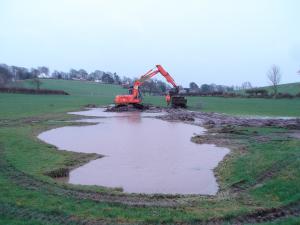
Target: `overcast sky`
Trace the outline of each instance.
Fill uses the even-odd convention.
[[[295,0],[154,0],[22,0],[0,0],[0,63],[27,67],[48,66],[52,71],[56,69],[66,71],[72,68],[78,69],[83,68],[89,72],[96,69],[115,72],[122,76],[138,77],[157,64],[162,64],[174,78],[177,83],[187,86],[190,81],[194,81],[199,84],[210,83],[233,85],[239,85],[245,81],[249,81],[254,85],[268,85],[266,73],[272,64],[276,64],[280,66],[282,73],[282,83],[295,82],[300,80],[300,76],[296,73],[300,68],[300,1]]]

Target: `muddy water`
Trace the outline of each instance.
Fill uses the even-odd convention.
[[[54,129],[43,133],[39,135],[39,139],[56,146],[60,149],[64,149],[77,152],[98,153],[106,156],[93,161],[72,171],[71,172],[68,182],[73,184],[94,185],[98,185],[110,187],[122,187],[125,192],[133,193],[202,194],[216,194],[218,187],[213,170],[217,165],[230,150],[206,144],[202,145],[191,143],[190,138],[195,134],[200,134],[205,130],[201,127],[175,122],[168,122],[153,118],[148,118],[156,114],[140,113],[106,113],[101,109],[95,109],[88,111],[75,113],[77,114],[91,116],[98,116],[103,118],[86,119],[85,121],[98,123],[95,125],[76,127],[66,127]]]

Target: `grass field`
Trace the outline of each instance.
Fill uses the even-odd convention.
[[[70,93],[70,96],[50,96],[32,95],[0,94],[0,105],[1,109],[0,116],[4,118],[13,117],[22,117],[22,115],[34,115],[52,112],[63,112],[83,106],[90,103],[93,104],[103,105],[113,103],[114,95],[125,93],[128,91],[116,85],[106,85],[89,82],[58,80],[43,80],[42,88],[57,89],[61,89]],[[292,99],[259,99],[237,98],[207,97],[188,97],[188,107],[193,110],[198,110],[206,112],[216,112],[237,115],[248,115],[252,116],[256,115],[263,116],[283,116],[300,117],[300,98]],[[162,106],[166,106],[164,99],[164,97],[156,96],[145,96],[145,103],[149,103]],[[25,82],[23,85],[27,87],[32,87],[31,82]],[[11,113],[11,110],[19,112],[17,113]]]
[[[300,93],[300,82],[294,82],[296,83],[292,83],[282,84],[278,85],[278,92],[283,93],[288,93],[294,95]],[[259,88],[266,89],[270,95],[271,94],[273,93],[273,90],[271,86],[266,86],[262,87],[257,87]],[[240,90],[236,93],[245,94],[245,90]]]
[[[125,91],[119,87],[112,85],[103,85],[73,81],[65,81],[49,80],[44,82],[42,87],[66,90],[71,96],[55,96],[8,94],[0,94],[0,224],[82,224],[95,222],[113,224],[196,224],[210,220],[218,220],[220,224],[235,224],[238,217],[245,224],[256,224],[247,220],[249,213],[258,211],[262,213],[271,208],[279,208],[291,210],[292,206],[300,207],[300,140],[288,137],[285,129],[245,127],[234,128],[236,132],[224,133],[216,131],[216,135],[209,137],[218,140],[224,140],[224,146],[231,147],[232,153],[216,170],[217,177],[222,191],[215,197],[201,196],[154,196],[126,195],[117,190],[97,187],[85,187],[58,183],[44,174],[49,171],[61,168],[74,166],[87,160],[93,156],[63,151],[57,151],[55,147],[41,142],[35,137],[41,131],[70,124],[69,120],[75,117],[65,113],[72,110],[78,110],[87,104],[103,105],[112,103],[115,95]],[[193,109],[243,115],[300,116],[300,103],[298,99],[289,100],[237,99],[215,98],[189,98],[189,107]],[[284,211],[289,218],[281,218],[272,222],[265,222],[262,224],[300,224],[300,219],[297,214],[288,216],[288,212]],[[164,105],[160,97],[146,96],[145,101],[159,105]],[[128,205],[128,201],[143,203],[152,202],[153,206]],[[120,203],[112,203],[117,199]],[[176,207],[172,207],[175,202]]]
[[[0,106],[1,110],[0,115],[1,118],[18,118],[26,116],[41,115],[52,113],[64,112],[76,109],[87,104],[107,105],[112,103],[115,95],[126,92],[127,91],[118,86],[114,85],[104,85],[91,82],[70,81],[60,80],[43,80],[42,88],[57,89],[64,90],[70,94],[69,96],[57,95],[35,95],[13,94],[0,94]],[[27,87],[33,87],[31,83],[29,81],[22,83],[22,86]]]
[[[284,93],[288,93],[294,95],[298,94],[299,92],[300,94],[300,83],[298,82],[294,83],[282,84],[278,86],[278,92]],[[272,94],[272,88],[269,86],[265,87],[262,87],[268,90],[270,94],[271,92]]]

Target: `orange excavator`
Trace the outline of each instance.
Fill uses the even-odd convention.
[[[130,94],[128,95],[117,95],[115,98],[115,103],[117,106],[124,105],[132,104],[138,107],[141,105],[142,100],[139,88],[144,82],[159,73],[163,76],[165,77],[165,78],[173,87],[169,92],[166,97],[166,101],[171,104],[172,107],[181,107],[185,108],[187,104],[187,100],[182,96],[179,95],[179,88],[176,84],[174,80],[170,75],[161,65],[156,65],[156,68],[154,69],[149,70],[146,74],[142,75],[139,79],[134,82],[133,88],[129,90]]]

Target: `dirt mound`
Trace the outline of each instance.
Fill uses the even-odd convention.
[[[178,108],[169,108],[165,110],[169,113],[167,115],[160,117],[163,119],[169,120],[172,121],[177,121],[175,120],[184,121],[193,121],[195,120],[195,116],[193,112],[188,111],[184,109]]]

